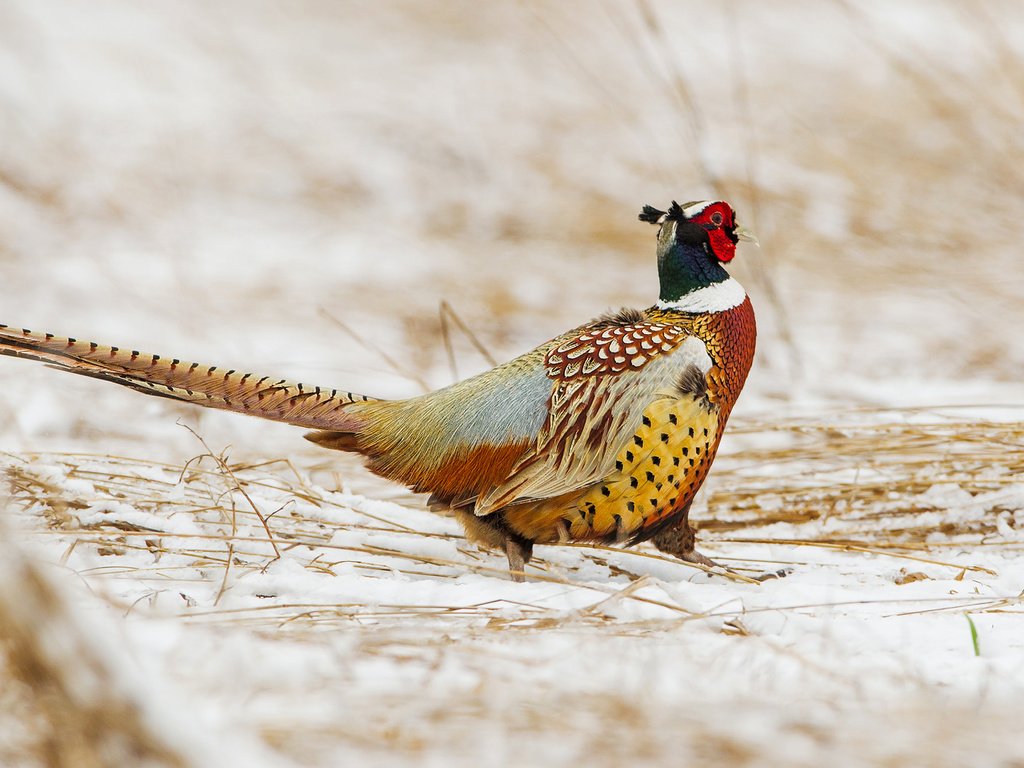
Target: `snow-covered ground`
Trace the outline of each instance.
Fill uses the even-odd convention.
[[[609,307],[651,304],[655,290],[652,230],[634,220],[641,204],[726,196],[764,246],[739,252],[734,269],[759,311],[759,358],[695,515],[707,551],[742,577],[710,576],[649,549],[542,548],[527,585],[508,582],[502,557],[468,546],[452,521],[427,513],[422,499],[369,476],[352,457],[317,451],[292,428],[188,408],[0,358],[0,444],[12,483],[2,535],[37,566],[67,602],[68,632],[85,632],[149,723],[197,765],[439,764],[1011,765],[1024,760],[1018,724],[1024,693],[1024,383],[1019,166],[1024,162],[1024,11],[1015,2],[921,3],[480,3],[184,2],[168,4],[10,0],[0,10],[0,321],[387,396],[408,395],[484,368],[486,360],[456,328],[452,371],[437,310],[447,300],[496,358],[507,358]],[[0,764],[45,763],[46,697],[12,682],[14,658],[0,672]],[[754,584],[743,577],[786,567],[789,577]]]

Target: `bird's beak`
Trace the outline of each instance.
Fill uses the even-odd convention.
[[[739,240],[753,243],[754,245],[759,247],[760,245],[758,238],[753,232],[742,226],[736,226],[734,230],[734,234]]]

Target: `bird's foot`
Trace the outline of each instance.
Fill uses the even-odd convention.
[[[792,573],[793,569],[786,567],[773,571],[763,573],[752,576],[748,576],[740,573],[711,559],[694,549],[689,551],[676,554],[679,558],[687,562],[702,565],[708,568],[718,568],[734,576],[750,579],[760,582],[783,578]]]
[[[680,525],[660,533],[653,538],[653,543],[660,551],[674,556],[686,562],[692,563],[707,569],[719,568],[724,570],[728,569],[696,550],[695,545],[696,540],[695,531],[689,523],[685,521]]]
[[[703,565],[709,568],[719,567],[720,568],[726,568],[715,561],[699,552],[695,549],[690,549],[685,551],[673,553],[682,560],[686,562]]]
[[[756,581],[761,582],[784,578],[793,572],[794,569],[790,567],[784,567],[775,571],[765,572],[753,577]]]
[[[686,520],[682,524],[658,534],[653,540],[654,545],[661,551],[675,556],[684,561],[698,565],[708,569],[719,569],[739,578],[761,582],[784,577],[793,571],[789,567],[751,577],[746,576],[718,563],[695,549],[696,538],[694,529]]]

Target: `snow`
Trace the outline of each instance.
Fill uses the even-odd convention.
[[[195,764],[307,765],[652,764],[795,765],[1009,765],[1024,759],[1018,721],[1024,686],[1024,484],[1019,197],[1021,77],[1024,14],[1015,3],[936,7],[931,3],[832,5],[790,0],[764,8],[657,3],[582,9],[574,4],[386,4],[370,10],[331,3],[187,2],[153,8],[112,0],[82,8],[65,0],[13,0],[0,9],[0,263],[4,322],[382,396],[407,396],[454,379],[437,317],[446,299],[494,356],[504,360],[611,307],[650,305],[657,294],[651,228],[635,221],[642,204],[702,198],[729,200],[763,242],[728,265],[759,313],[758,360],[696,509],[703,550],[739,575],[712,575],[643,548],[540,547],[527,584],[511,583],[503,557],[468,545],[453,520],[428,512],[423,499],[368,475],[353,457],[319,451],[292,428],[174,404],[7,358],[0,359],[0,447],[11,484],[4,531],[66,597],[72,624],[121,676],[118,686],[171,741],[196,740]],[[0,764],[39,764],[13,750],[32,733],[14,685],[0,685]],[[487,366],[471,340],[455,329],[450,340],[460,377]],[[786,568],[788,576],[755,584],[749,577]]]
[[[19,466],[18,485],[33,477],[50,489],[17,517],[24,543],[40,562],[62,562],[60,584],[70,594],[92,592],[87,610],[125,628],[122,653],[155,667],[151,696],[189,702],[187,717],[206,731],[250,738],[248,750],[271,744],[297,763],[329,764],[344,757],[473,764],[494,755],[511,763],[526,745],[558,763],[592,757],[590,741],[609,727],[657,761],[678,753],[697,760],[703,740],[714,737],[802,764],[831,757],[927,755],[927,745],[906,732],[935,717],[935,696],[942,697],[941,716],[961,718],[973,728],[994,727],[1024,692],[1024,648],[1017,609],[1024,580],[1021,534],[1004,513],[979,540],[970,524],[991,522],[992,507],[1024,502],[1024,483],[1011,477],[1007,488],[975,495],[941,477],[919,494],[835,510],[819,523],[780,523],[704,535],[706,551],[745,574],[790,567],[787,577],[756,584],[706,574],[652,551],[541,547],[528,584],[510,582],[501,556],[468,546],[453,521],[428,513],[412,497],[399,504],[312,485],[298,461],[298,476],[274,466],[220,473],[193,468],[177,473],[128,459],[79,463],[75,456],[49,454]],[[815,484],[854,482],[809,450],[797,465],[765,476],[745,465],[743,449],[723,455],[721,485],[745,473],[768,487],[754,498],[763,515],[788,509],[770,494],[772,482],[789,488],[787,470]],[[872,541],[856,512],[869,516],[874,530],[907,531],[906,516],[925,529],[962,526],[939,537],[936,550],[826,545],[824,541]],[[133,476],[121,502],[93,502],[111,493],[105,479]],[[241,488],[264,515],[282,555],[278,559]],[[896,709],[905,720],[888,741],[874,739]],[[51,530],[62,501],[88,505]],[[73,477],[83,466],[100,478],[91,492]],[[1016,754],[1014,743],[995,740],[992,755]],[[965,612],[973,617],[981,654],[975,656]],[[697,519],[718,520],[718,496]],[[841,723],[845,736],[807,737],[807,730],[832,733]],[[612,764],[625,753],[613,751],[595,759]],[[847,434],[870,433],[864,417]]]

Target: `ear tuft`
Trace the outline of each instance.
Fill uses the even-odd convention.
[[[677,202],[673,200],[667,214],[667,219],[682,221],[686,218],[683,207],[680,206]]]
[[[660,224],[666,213],[649,205],[645,205],[638,217],[639,220],[653,224]]]

